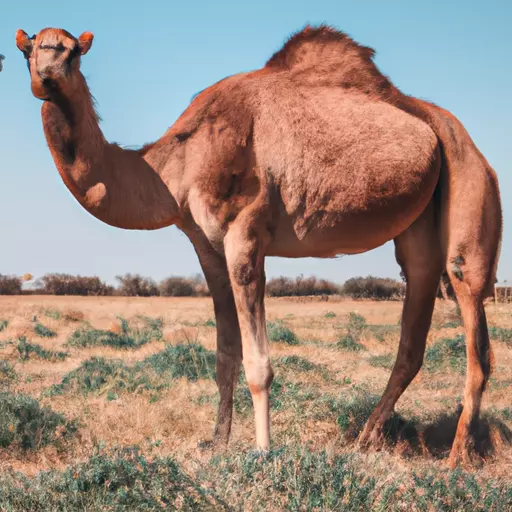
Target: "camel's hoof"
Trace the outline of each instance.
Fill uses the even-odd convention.
[[[202,440],[198,441],[197,447],[202,450],[207,450],[211,449],[215,447],[215,443],[213,439],[204,439],[206,440]]]
[[[464,448],[453,447],[448,460],[448,464],[449,468],[453,470],[459,467],[469,469],[478,469],[482,467],[484,463],[484,459],[472,448],[468,446],[462,447]]]
[[[198,442],[198,448],[202,450],[215,450],[220,451],[226,449],[228,444],[227,440],[215,436],[211,439],[203,439]]]
[[[381,450],[384,446],[385,442],[383,431],[383,426],[375,425],[369,429],[365,428],[361,434],[358,440],[358,448],[362,451],[377,451]]]

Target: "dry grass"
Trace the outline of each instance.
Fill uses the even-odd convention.
[[[127,367],[132,367],[170,345],[199,343],[209,350],[215,350],[215,329],[208,320],[214,318],[211,300],[207,298],[169,298],[20,296],[0,298],[0,319],[9,321],[0,334],[0,358],[7,361],[18,377],[10,383],[10,390],[26,393],[80,426],[76,435],[62,451],[50,445],[31,452],[0,450],[0,470],[13,469],[32,476],[43,468],[60,470],[77,461],[87,461],[99,446],[114,447],[137,445],[147,457],[171,457],[193,478],[203,478],[205,471],[216,471],[216,454],[198,446],[199,441],[210,438],[214,426],[217,392],[213,379],[191,381],[181,377],[156,391],[102,393],[50,395],[46,391],[92,357],[121,360]],[[445,472],[447,450],[451,441],[458,399],[463,395],[464,375],[445,363],[434,371],[422,370],[397,405],[397,414],[427,433],[428,450],[412,449],[406,438],[393,440],[384,452],[366,455],[359,454],[340,428],[340,403],[362,390],[370,396],[379,396],[386,384],[398,345],[401,303],[340,300],[320,301],[280,298],[267,300],[267,320],[287,327],[297,336],[297,345],[272,341],[271,350],[276,377],[276,398],[272,412],[273,437],[276,446],[292,450],[308,448],[313,454],[326,452],[331,457],[350,455],[356,457],[359,469],[384,486],[390,475],[410,475],[424,471]],[[496,365],[482,405],[490,433],[483,433],[499,450],[496,458],[489,453],[487,461],[476,475],[481,483],[497,479],[511,487],[512,448],[506,438],[511,428],[512,350],[506,342],[494,341],[493,346]],[[133,322],[140,316],[163,319],[163,338],[126,351],[107,346],[77,347],[65,345],[72,333],[86,322],[96,329],[119,331],[119,316]],[[241,389],[242,406],[235,413],[231,442],[226,455],[234,460],[242,453],[250,453],[254,434],[249,402]],[[428,340],[428,347],[432,348],[463,333],[454,306],[439,301]],[[21,335],[47,350],[69,352],[65,360],[20,359],[16,341]],[[352,332],[364,350],[354,351],[340,349],[336,342],[348,332],[351,312],[363,316],[367,325]],[[490,325],[505,328],[512,328],[512,305],[488,304],[486,309]],[[52,338],[41,338],[34,334],[34,317],[57,334]],[[222,495],[234,500],[231,490]]]

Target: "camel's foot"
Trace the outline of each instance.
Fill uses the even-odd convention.
[[[365,451],[376,451],[381,450],[384,446],[385,442],[384,433],[384,427],[383,423],[378,422],[369,420],[365,427],[361,433],[358,440],[358,446],[360,450]]]
[[[468,436],[467,438],[460,440],[456,438],[452,447],[448,461],[448,465],[452,470],[458,467],[470,469],[480,468],[484,462],[483,458],[477,453],[472,436]]]
[[[213,435],[211,439],[203,439],[198,442],[198,448],[205,450],[213,450],[220,451],[226,449],[228,444],[229,438],[229,434],[220,433],[216,430]]]

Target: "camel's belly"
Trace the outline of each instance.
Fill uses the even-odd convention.
[[[367,102],[358,97],[341,93],[333,98],[332,91],[316,91],[300,112],[298,105],[290,104],[286,111],[296,110],[295,117],[283,120],[274,114],[265,118],[258,127],[263,135],[271,131],[273,140],[280,143],[271,145],[256,130],[255,143],[258,163],[272,174],[273,180],[279,187],[282,206],[269,254],[293,257],[313,256],[322,257],[363,252],[379,246],[403,232],[422,212],[430,200],[439,177],[440,157],[437,138],[428,125],[416,118],[388,104]]]
[[[340,215],[336,224],[324,226],[321,222],[316,226],[312,227],[305,236],[300,236],[294,226],[292,220],[284,214],[278,223],[272,241],[267,250],[267,255],[285,257],[313,257],[328,258],[343,254],[358,254],[374,249],[393,239],[408,228],[421,213],[426,205],[426,198],[400,211],[376,211],[374,217],[363,213],[360,217],[351,215],[347,217]]]

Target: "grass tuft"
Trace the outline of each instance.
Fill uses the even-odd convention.
[[[7,390],[18,378],[17,373],[13,367],[9,362],[4,360],[0,360],[0,391]]]
[[[136,348],[155,340],[159,341],[163,339],[163,335],[162,331],[163,323],[162,319],[154,319],[147,317],[141,317],[145,325],[141,328],[131,327],[126,319],[120,317],[121,327],[121,332],[115,332],[97,329],[87,326],[74,331],[68,340],[66,345],[76,347],[109,346],[121,349]]]
[[[110,360],[99,357],[94,357],[84,362],[81,366],[65,375],[60,384],[54,385],[47,392],[48,396],[59,395],[69,391],[75,391],[86,395],[90,393],[107,394],[107,398],[122,392],[135,393],[146,391],[160,391],[170,386],[172,380],[184,377],[190,381],[206,378],[215,379],[215,353],[206,350],[202,345],[193,344],[168,346],[162,351],[152,355],[132,366],[125,365],[121,360]]]
[[[136,370],[143,371],[149,368],[161,376],[168,377],[172,379],[176,379],[184,377],[190,381],[196,381],[203,378],[215,379],[215,374],[216,356],[214,352],[209,351],[199,344],[186,344],[178,345],[168,346],[162,351],[150,356],[140,363],[135,366]]]
[[[57,336],[56,332],[50,329],[39,322],[37,322],[34,326],[34,331],[38,336],[46,338],[52,338]]]
[[[438,341],[432,346],[428,348],[425,354],[425,362],[424,366],[427,371],[432,372],[440,371],[448,366],[459,373],[464,373],[466,366],[466,350],[465,335],[459,334],[452,338],[445,338]]]
[[[285,343],[289,345],[298,345],[299,343],[298,337],[296,335],[292,330],[279,321],[273,322],[267,321],[267,332],[269,340],[275,342],[280,342]]]
[[[507,346],[512,347],[512,329],[503,328],[499,327],[489,327],[489,335],[491,339],[499,341],[505,343]]]
[[[387,354],[381,355],[372,356],[368,359],[368,363],[372,366],[376,367],[380,367],[391,370],[394,364],[394,358],[393,354]]]
[[[72,422],[68,422],[64,416],[53,411],[46,407],[42,408],[38,401],[26,395],[0,391],[0,447],[17,446],[24,450],[34,450],[49,444],[55,444],[60,440],[68,437],[76,431],[76,425]]]
[[[0,320],[0,332],[2,332],[8,325],[8,321],[6,320]]]
[[[352,334],[348,334],[341,337],[337,343],[336,346],[343,350],[350,351],[360,351],[366,349],[362,344],[355,340]]]
[[[43,310],[43,314],[47,317],[51,318],[58,321],[61,317],[61,312],[57,310],[48,308]]]
[[[177,463],[172,458],[148,458],[142,454],[138,448],[131,447],[106,451],[98,451],[85,462],[72,465],[62,472],[54,470],[43,472],[32,478],[19,474],[0,477],[0,501],[5,509],[13,512],[55,510],[225,510],[216,505],[216,499],[183,473]]]
[[[34,356],[40,359],[50,361],[60,361],[64,360],[69,356],[68,352],[57,351],[53,351],[45,349],[38,344],[33,344],[28,342],[26,337],[24,335],[18,339],[17,349],[20,355],[20,359],[27,360]]]

